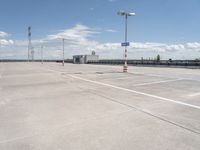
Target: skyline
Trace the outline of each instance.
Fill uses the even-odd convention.
[[[117,10],[123,10],[136,13],[136,16],[128,18],[128,39],[131,43],[128,49],[128,53],[129,59],[136,59],[154,57],[159,53],[162,59],[194,59],[200,57],[200,30],[198,26],[200,22],[198,18],[200,14],[200,2],[196,0],[186,1],[188,0],[167,0],[163,2],[156,0],[149,1],[145,0],[138,1],[134,0],[128,0],[125,2],[122,0],[89,0],[83,1],[79,0],[75,1],[69,0],[66,1],[62,0],[57,1],[49,0],[41,1],[21,0],[12,2],[11,0],[1,0],[2,5],[0,11],[1,16],[0,27],[0,59],[12,59],[27,58],[27,31],[29,24],[32,28],[32,41],[35,51],[36,58],[39,57],[41,43],[44,47],[44,55],[46,59],[61,59],[62,41],[58,38],[66,38],[66,52],[65,58],[70,58],[76,54],[90,54],[93,49],[102,58],[123,58],[123,48],[120,43],[124,41],[124,18],[117,16]]]

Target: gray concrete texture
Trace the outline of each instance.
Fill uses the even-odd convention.
[[[141,67],[129,67],[129,73],[122,73],[122,66],[85,65],[65,64],[64,68],[60,63],[44,63],[43,65],[39,63],[0,63],[0,150],[200,150],[200,70],[169,68]]]

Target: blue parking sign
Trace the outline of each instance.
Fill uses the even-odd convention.
[[[126,43],[121,43],[121,46],[125,46],[123,47],[128,46],[131,44],[128,42],[124,42]]]

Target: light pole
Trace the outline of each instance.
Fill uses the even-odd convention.
[[[64,67],[64,62],[65,64],[64,59],[64,53],[65,55],[64,50],[64,48],[65,44],[64,46],[65,39],[64,38],[62,39],[63,43],[63,59],[62,63]]]
[[[135,13],[130,13],[122,11],[118,11],[117,15],[118,14],[120,16],[125,16],[125,43],[122,43],[122,46],[125,46],[125,55],[124,53],[125,60],[123,68],[123,72],[127,72],[128,71],[127,58],[127,46],[129,46],[129,44],[127,40],[127,24],[128,16],[135,16]]]
[[[0,42],[0,60],[1,58],[1,48],[2,44],[1,43],[1,39]]]
[[[43,65],[43,50],[44,46],[42,44],[41,46],[41,62]]]

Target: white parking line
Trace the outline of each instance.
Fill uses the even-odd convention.
[[[178,79],[165,80],[152,82],[148,82],[144,83],[136,84],[133,86],[140,86],[149,85],[162,83],[173,82],[183,80],[185,79],[180,79],[182,78]],[[130,77],[125,77],[113,78],[103,79],[104,81],[109,80],[118,80],[129,79],[133,79],[132,75],[131,77],[129,76]]]
[[[149,76],[155,77],[168,78],[173,78],[175,77],[171,77],[163,75],[154,74],[150,74],[138,72],[129,72],[129,73],[138,75]]]
[[[88,82],[100,85],[109,87],[125,91],[138,94],[154,98],[170,102],[178,104],[189,107],[193,108],[198,109],[200,110],[200,106],[198,106],[186,103],[179,101],[177,101],[175,100],[162,97],[150,94],[137,91],[121,87],[113,85],[100,82],[87,79],[79,77],[72,75],[67,75],[73,78]]]
[[[149,85],[162,83],[173,82],[182,80],[184,79],[176,79],[172,80],[168,80],[158,81],[146,83],[136,84],[133,86],[140,86]]]
[[[163,75],[153,74],[148,74],[136,72],[130,72],[128,73],[139,75],[149,76],[154,77],[166,78],[171,79],[178,79],[178,77],[177,76],[173,77],[171,77]],[[194,79],[191,77],[185,77],[180,79],[187,80],[196,81],[200,82],[200,80],[196,79]]]
[[[113,78],[102,79],[105,80],[116,80],[127,79],[134,78],[131,76],[127,77],[123,77]]]
[[[198,96],[200,95],[200,92],[196,93],[194,93],[189,95],[189,97],[193,97]]]

